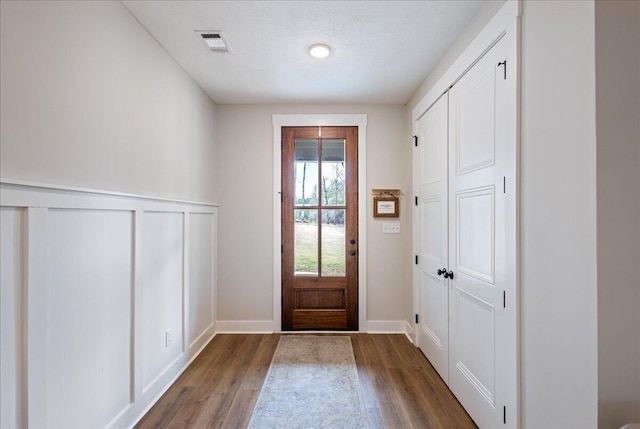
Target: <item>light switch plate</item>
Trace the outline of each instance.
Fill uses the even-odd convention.
[[[399,234],[401,231],[401,224],[398,222],[383,222],[382,225],[382,232],[385,234]]]

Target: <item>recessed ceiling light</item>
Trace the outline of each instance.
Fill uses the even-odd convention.
[[[331,49],[329,45],[320,43],[310,46],[309,51],[310,55],[314,57],[315,58],[323,58],[327,57],[330,53]]]

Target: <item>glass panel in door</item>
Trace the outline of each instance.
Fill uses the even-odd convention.
[[[295,139],[295,166],[294,170],[295,178],[295,206],[313,206],[317,205],[318,197],[318,139]]]
[[[294,271],[295,275],[318,275],[318,210],[296,209],[294,212],[295,225],[294,226]]]
[[[322,263],[321,276],[346,276],[346,263],[345,242],[346,238],[345,229],[345,209],[322,209],[322,234],[321,259]]]
[[[343,206],[346,204],[345,193],[346,188],[345,175],[345,139],[322,139],[322,200],[321,202],[323,206]]]

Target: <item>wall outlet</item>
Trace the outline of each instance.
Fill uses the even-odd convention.
[[[401,231],[401,224],[398,222],[386,222],[382,223],[382,233],[387,234],[399,234]]]
[[[171,329],[169,329],[165,331],[165,346],[166,348],[170,346],[172,342],[172,334]]]

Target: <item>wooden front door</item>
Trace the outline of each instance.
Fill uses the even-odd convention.
[[[358,216],[357,127],[282,127],[282,138],[282,330],[358,330]]]

